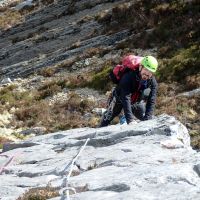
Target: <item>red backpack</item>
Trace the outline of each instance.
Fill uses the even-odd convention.
[[[119,65],[119,64],[114,67],[112,71],[111,71],[109,76],[113,83],[118,84],[121,79],[123,75],[129,71],[133,70],[133,71],[137,69],[139,66],[143,57],[141,57],[133,55],[127,55],[129,56],[125,56],[122,60],[122,65]]]

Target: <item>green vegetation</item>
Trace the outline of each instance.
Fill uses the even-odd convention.
[[[160,58],[161,66],[160,76],[168,80],[178,80],[178,76],[182,74],[181,78],[186,76],[195,74],[200,71],[199,64],[199,41],[200,31],[199,30],[200,6],[197,0],[193,0],[189,2],[181,1],[168,1],[168,3],[164,2],[161,0],[148,1],[144,0],[139,0],[141,1],[132,2],[132,4],[125,3],[113,8],[112,12],[102,13],[97,16],[97,20],[105,25],[104,31],[108,33],[118,31],[119,28],[122,29],[128,28],[139,35],[135,35],[118,45],[118,48],[147,48],[158,47],[158,57]],[[153,31],[145,31],[150,28]],[[120,26],[115,26],[117,22]],[[113,26],[113,22],[115,22]]]
[[[79,96],[73,93],[69,94],[67,99],[61,102],[50,105],[46,97],[52,96],[60,92],[64,88],[66,84],[66,80],[60,80],[56,81],[49,82],[40,87],[38,91],[24,92],[18,92],[16,86],[11,85],[4,88],[0,90],[0,99],[1,105],[0,109],[9,111],[12,107],[16,108],[14,115],[15,116],[10,123],[17,128],[21,127],[25,127],[44,126],[48,132],[52,132],[62,130],[86,126],[90,126],[93,127],[97,125],[98,121],[95,116],[86,119],[82,116],[90,111],[96,106],[97,106],[96,102],[92,102],[87,99],[83,99]],[[14,135],[19,138],[21,135]]]
[[[153,17],[153,21],[155,26],[155,30],[154,33],[156,37],[155,38],[159,43],[161,45],[168,43],[168,44],[172,45],[177,48],[179,45],[182,46],[186,46],[192,42],[195,42],[199,36],[198,22],[200,5],[199,5],[197,1],[194,0],[190,2],[178,1],[172,1],[169,3],[164,3],[157,5],[152,6],[151,10],[151,14]]]
[[[112,68],[113,67],[107,66],[105,66],[102,70],[96,73],[92,74],[92,79],[87,83],[86,84],[87,87],[93,88],[97,90],[103,91],[104,92],[111,89],[112,84],[109,78],[109,73]]]
[[[106,91],[111,89],[112,85],[112,84],[109,78],[109,73],[112,68],[113,67],[109,66],[105,65],[104,67],[91,72],[88,72],[84,74],[80,75],[72,75],[68,76],[68,78],[59,82],[54,82],[53,84],[51,81],[48,85],[49,90],[52,87],[57,88],[55,85],[61,86],[61,88],[65,88],[64,87],[72,89],[77,88],[82,88],[86,87],[91,88],[98,90],[102,92],[106,92]],[[39,91],[45,89],[46,93],[47,91],[47,87],[45,86],[43,86],[41,90],[40,88]]]
[[[7,108],[10,108],[14,106],[18,107],[24,102],[31,104],[32,100],[33,102],[33,97],[31,93],[27,92],[20,92],[16,90],[14,90],[18,87],[14,85],[10,85],[0,90],[0,102],[3,106],[4,105],[6,104]]]
[[[16,137],[14,138],[17,138],[21,140],[25,139],[27,137],[25,136],[24,135],[19,133],[13,132],[12,135]]]
[[[160,59],[160,68],[158,76],[160,79],[160,81],[181,81],[184,85],[187,77],[196,74],[200,74],[200,68],[198,67],[200,63],[199,33],[199,29],[198,20],[200,16],[199,9],[200,9],[200,5],[195,1],[188,2],[188,3],[180,1],[172,1],[171,3],[167,3],[161,4],[151,8],[154,18],[155,29],[149,37],[149,41],[152,40],[156,43],[159,48],[158,52]]]
[[[200,73],[200,70],[198,66],[200,66],[200,48],[198,45],[194,45],[188,48],[183,48],[179,50],[170,58],[168,58],[160,60],[160,66],[158,74],[157,74],[161,81],[162,80],[166,80],[171,81],[169,80],[183,81],[184,84],[185,79],[187,76],[196,74]]]

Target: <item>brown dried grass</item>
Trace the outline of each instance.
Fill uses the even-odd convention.
[[[16,11],[6,8],[3,13],[4,14],[0,15],[0,29],[5,30],[10,28],[15,25],[20,23],[24,20],[22,15],[17,11]]]
[[[35,188],[31,189],[27,192],[21,197],[20,197],[16,200],[44,200],[59,196],[59,190],[57,188],[53,188],[48,186],[47,187]]]

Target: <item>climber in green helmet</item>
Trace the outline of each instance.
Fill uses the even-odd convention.
[[[111,96],[108,102],[107,111],[105,112],[101,121],[100,127],[108,126],[112,120],[121,113],[122,109],[123,109],[125,117],[127,124],[135,123],[134,117],[135,117],[142,121],[151,119],[153,115],[155,104],[157,92],[157,82],[154,75],[158,67],[158,63],[156,59],[152,56],[148,56],[142,57],[130,55],[129,57],[126,57],[125,64],[126,66],[132,62],[134,66],[128,67],[132,70],[123,70],[127,72],[123,74],[118,81],[117,85],[113,91]],[[112,71],[115,73],[120,70],[116,69]]]
[[[157,69],[158,65],[158,63],[156,59],[152,56],[147,56],[143,58],[141,62],[141,65],[153,73],[155,73]]]
[[[157,69],[158,65],[158,63],[156,59],[152,56],[148,56],[144,57],[141,61],[140,68],[140,73],[142,80],[146,80],[152,77],[153,73],[155,73]]]

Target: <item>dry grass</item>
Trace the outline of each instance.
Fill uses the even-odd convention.
[[[20,92],[14,89],[18,88],[17,87],[16,85],[10,85],[0,90],[0,102],[3,106],[7,105],[6,106],[8,109],[14,106],[15,107],[21,106],[20,104],[24,102],[24,101],[28,102],[29,101],[31,103],[33,99],[32,98],[31,94],[28,92]]]
[[[29,106],[25,106],[20,109],[18,109],[15,113],[16,119],[23,122],[24,127],[28,126],[29,127],[39,124],[40,121],[44,121],[44,120],[48,121],[49,117],[47,117],[51,114],[47,102],[43,101],[41,101]]]
[[[1,136],[0,137],[0,149],[2,149],[4,144],[6,143],[13,142],[5,137]]]
[[[64,61],[57,63],[59,64],[57,64],[52,67],[55,67],[58,71],[61,70],[65,69],[70,70],[71,66],[76,62],[79,60],[77,56],[74,56],[70,58],[71,59],[65,60]]]
[[[100,48],[93,47],[86,49],[84,52],[84,57],[87,58],[91,58],[93,56],[97,56],[98,55],[102,56],[109,52],[109,50],[105,48]]]
[[[87,171],[92,170],[98,168],[98,163],[97,165],[96,160],[94,163],[90,163],[92,164],[88,166]]]
[[[193,148],[199,150],[200,148],[200,133],[198,132],[195,133],[197,134],[193,136],[193,134],[191,140],[191,144]]]
[[[196,75],[187,76],[185,79],[185,89],[190,90],[192,90],[196,88],[200,88],[200,74],[196,74]]]
[[[51,77],[56,73],[56,69],[51,67],[46,67],[48,68],[45,68],[39,71],[39,74],[45,77]]]
[[[90,79],[91,81],[91,75],[88,73],[84,73],[86,74],[73,75],[69,76],[67,80],[66,81],[67,88],[74,88],[87,86],[85,85],[87,84]]]
[[[200,71],[198,67],[200,63],[200,59],[199,55],[200,51],[199,45],[196,44],[192,45],[187,48],[182,48],[175,52],[174,53],[170,58],[166,58],[159,61],[160,65],[159,70],[157,74],[160,80],[176,80],[183,83],[185,86],[185,81],[187,77],[187,82],[192,80],[193,84],[197,81],[196,86],[199,86],[198,82],[200,75]]]
[[[37,37],[38,37],[39,34],[41,34],[49,29],[49,28],[42,26],[41,25],[38,29],[34,30],[33,30],[25,35],[19,35],[17,36],[15,35],[11,37],[12,44],[14,44],[21,41],[25,41],[24,40],[32,38],[33,40]]]
[[[50,199],[55,197],[59,197],[59,188],[55,188],[48,186],[44,187],[34,188],[28,190],[25,194],[17,199],[18,200],[43,200]],[[87,184],[79,187],[75,187],[76,193],[80,193],[83,192],[88,191],[88,186]],[[74,192],[70,191],[70,195],[74,194]],[[69,186],[72,187],[74,186]]]
[[[73,45],[72,46],[67,49],[70,50],[78,48],[81,46],[81,41],[79,39],[77,42],[73,43]]]
[[[57,94],[57,93],[62,91],[62,90],[66,85],[65,80],[61,80],[63,81],[51,81],[46,83],[38,89],[38,97],[36,98],[41,99],[46,99],[44,98],[52,96],[56,94]]]
[[[188,129],[191,136],[192,145],[195,149],[200,147],[200,131],[199,133],[200,127],[200,118],[198,114],[200,111],[200,96],[194,96],[190,98],[188,97],[178,97],[176,96],[178,84],[166,84],[162,83],[159,88],[159,92],[157,100],[156,109],[156,115],[166,113],[170,115],[174,116],[184,124]],[[176,87],[174,86],[177,85]]]
[[[44,200],[59,196],[59,190],[56,188],[49,187],[47,186],[48,187],[39,188],[35,188],[31,189],[27,192],[21,197],[20,197],[16,200]]]
[[[157,112],[162,113],[164,113],[165,112],[169,114],[177,116],[179,118],[181,118],[181,115],[187,116],[188,118],[190,117],[189,113],[191,109],[196,111],[197,113],[200,111],[199,102],[200,97],[199,96],[195,96],[190,98],[188,97],[178,97],[176,96],[177,92],[177,89],[179,92],[180,88],[178,87],[180,87],[177,83],[173,83],[169,84],[168,84],[163,83],[159,84],[159,90],[158,95],[157,108],[160,110]]]
[[[144,29],[148,27],[149,20],[146,16],[146,13],[144,13],[144,8],[142,4],[141,6],[139,1],[135,1],[137,2],[125,3],[119,4],[110,11],[105,11],[101,13],[100,13],[96,16],[96,20],[100,23],[104,24],[104,28],[103,33],[105,33],[109,34],[123,29],[128,28],[135,31],[135,32],[139,32]]]
[[[80,25],[89,21],[93,19],[95,17],[88,15],[87,15],[83,17],[76,23]]]
[[[67,14],[71,15],[75,13],[76,9],[76,5],[75,7],[76,3],[77,0],[71,0],[68,5],[67,10]]]
[[[12,107],[16,108],[14,115],[15,116],[12,120],[11,125],[17,128],[21,127],[28,128],[26,127],[44,126],[47,130],[47,132],[52,132],[60,130],[63,130],[80,127],[89,126],[96,127],[98,120],[95,115],[88,117],[84,117],[85,114],[90,113],[93,108],[98,105],[94,102],[87,99],[83,99],[79,96],[75,94],[68,94],[67,99],[50,105],[47,97],[51,97],[55,95],[63,89],[67,87],[80,87],[88,81],[86,73],[85,76],[71,76],[68,78],[61,80],[55,80],[45,83],[43,86],[39,87],[37,91],[25,92],[19,92],[17,86],[13,85],[8,86],[0,90],[0,100],[1,104],[0,109],[4,110],[6,109],[9,111]]]
[[[99,121],[95,120],[95,115],[87,120],[84,116],[86,113],[90,113],[92,109],[96,106],[96,104],[87,99],[83,99],[77,95],[73,93],[69,95],[68,99],[62,102],[53,104],[54,105],[49,105],[48,101],[44,100],[35,101],[30,105],[24,105],[18,109],[15,113],[15,118],[12,123],[14,125],[17,127],[25,127],[44,126],[47,130],[47,132],[52,132],[61,130],[65,130],[73,128],[89,126],[95,127]]]
[[[24,20],[22,15],[17,11],[12,10],[7,8],[3,13],[4,14],[0,15],[0,29],[5,30],[10,28],[15,25],[20,23],[24,21],[22,20]]]

